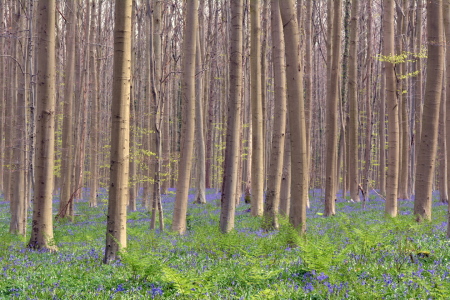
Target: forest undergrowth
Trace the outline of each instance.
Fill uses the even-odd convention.
[[[206,205],[193,204],[193,195],[189,196],[188,233],[182,236],[166,231],[149,232],[150,215],[143,206],[128,214],[128,248],[121,253],[121,260],[111,265],[102,264],[105,239],[107,192],[100,193],[100,205],[96,208],[90,208],[87,201],[76,202],[76,215],[74,223],[59,220],[55,222],[55,242],[60,250],[55,253],[36,252],[25,248],[28,239],[9,234],[9,203],[0,201],[0,299],[446,299],[450,294],[450,242],[446,237],[447,204],[438,203],[436,194],[433,204],[433,222],[417,224],[412,216],[413,200],[399,200],[399,216],[393,219],[384,217],[384,201],[374,192],[363,210],[361,203],[350,203],[340,197],[337,202],[337,216],[324,219],[320,190],[310,191],[311,206],[308,210],[307,235],[301,236],[282,218],[280,231],[261,231],[261,219],[250,216],[249,205],[242,204],[237,207],[235,231],[225,235],[219,232],[220,194],[208,189]],[[175,195],[173,190],[163,197],[166,227],[170,228]],[[55,197],[54,208],[59,203]]]

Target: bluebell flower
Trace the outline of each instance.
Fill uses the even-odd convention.
[[[124,285],[120,284],[119,284],[115,290],[115,292],[119,292],[127,290],[122,286]]]
[[[157,296],[163,295],[163,290],[159,287],[155,287],[151,289],[152,290],[148,292],[151,293],[153,299],[156,295]]]

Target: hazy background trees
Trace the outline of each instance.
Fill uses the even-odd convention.
[[[186,231],[186,206],[189,188],[197,188],[196,202],[203,203],[205,187],[223,191],[221,228],[225,233],[233,228],[234,207],[242,200],[241,195],[251,202],[253,215],[265,214],[271,228],[277,228],[277,213],[291,216],[292,224],[305,231],[308,192],[321,193],[326,217],[336,214],[335,199],[358,200],[372,189],[385,197],[387,215],[396,216],[398,198],[409,198],[416,193],[417,215],[428,218],[423,206],[431,190],[440,188],[441,199],[445,202],[447,146],[444,137],[430,151],[418,148],[434,143],[438,127],[427,122],[439,120],[439,107],[429,105],[432,93],[437,105],[439,92],[448,99],[447,84],[436,80],[445,60],[441,57],[444,43],[437,30],[449,16],[441,1],[398,1],[384,0],[362,1],[351,0],[279,1],[178,1],[134,0],[130,14],[130,104],[130,137],[126,143],[129,174],[122,196],[130,211],[140,204],[153,211],[151,228],[155,228],[158,211],[160,227],[164,227],[160,196],[176,186],[176,206],[171,227],[180,234]],[[54,34],[54,42],[41,49],[44,15],[37,9],[41,2],[34,0],[22,5],[12,0],[1,0],[0,84],[0,186],[6,200],[11,202],[11,232],[24,234],[28,204],[38,205],[44,185],[46,199],[59,198],[58,218],[74,219],[78,198],[89,198],[90,206],[97,206],[98,189],[111,189],[110,172],[113,168],[110,159],[119,131],[113,127],[112,105],[118,95],[114,74],[115,47],[114,33],[117,3],[111,0],[54,1],[54,19],[45,34]],[[54,79],[45,97],[56,101],[43,109],[44,72]],[[439,148],[439,161],[430,156],[426,162],[423,153],[433,153]],[[441,130],[448,127],[448,118],[441,117]],[[420,183],[428,170],[426,190]],[[48,162],[43,180],[43,159]],[[425,43],[425,36],[439,42]],[[443,18],[434,17],[430,24],[430,13]],[[41,125],[47,118],[51,125]]]

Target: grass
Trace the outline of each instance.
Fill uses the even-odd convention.
[[[141,207],[128,215],[128,247],[122,254],[122,260],[112,265],[101,264],[105,240],[106,194],[104,190],[98,208],[89,208],[87,201],[76,202],[77,215],[74,223],[59,221],[55,223],[55,241],[59,249],[55,254],[31,251],[25,247],[27,239],[8,234],[9,218],[9,204],[0,201],[0,299],[445,299],[450,293],[450,247],[445,235],[447,206],[436,201],[433,205],[433,221],[419,225],[414,222],[412,214],[413,200],[399,201],[399,216],[394,219],[384,217],[384,201],[374,193],[363,211],[359,203],[348,203],[338,197],[336,217],[328,218],[321,217],[322,207],[319,191],[311,191],[311,207],[308,211],[307,234],[301,238],[285,219],[279,231],[267,232],[261,230],[261,220],[250,216],[249,205],[242,204],[238,207],[236,217],[236,230],[224,236],[218,230],[220,194],[208,189],[206,205],[193,204],[190,197],[188,233],[182,237],[170,232],[149,232],[149,213]],[[174,197],[173,192],[163,197],[166,227],[170,228]]]

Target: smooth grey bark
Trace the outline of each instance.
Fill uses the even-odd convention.
[[[230,53],[229,62],[230,66],[229,75],[229,88],[228,109],[227,130],[223,180],[222,187],[220,222],[220,230],[224,233],[230,232],[234,227],[236,199],[238,197],[237,192],[238,164],[240,152],[240,143],[239,139],[241,128],[240,118],[241,114],[242,98],[242,63],[243,55],[242,51],[243,41],[243,0],[230,1],[231,19],[230,46]]]
[[[414,214],[418,222],[425,220],[431,220],[432,188],[438,140],[438,131],[439,111],[441,98],[444,60],[443,14],[443,0],[427,1],[427,32],[428,48],[427,71],[423,112],[422,121],[422,134],[419,149],[416,173],[415,188]]]
[[[118,259],[120,250],[126,248],[127,244],[127,235],[126,228],[128,196],[129,168],[130,108],[131,66],[131,40],[132,0],[115,0],[114,54],[113,75],[113,95],[111,111],[112,121],[111,136],[110,178],[105,253],[103,262],[108,264]]]
[[[265,223],[263,224],[266,229],[276,229],[279,227],[278,220],[278,214],[280,202],[280,197],[282,177],[286,127],[287,104],[285,63],[285,44],[281,17],[279,9],[278,0],[271,0],[271,12],[272,52],[274,75],[275,103],[274,120],[272,140],[272,148],[270,153],[269,166],[267,180],[266,203],[264,210]]]
[[[29,248],[51,251],[58,250],[53,240],[53,227],[52,204],[54,156],[55,130],[55,78],[56,74],[55,61],[55,30],[56,0],[39,0],[37,9],[38,13],[37,28],[37,76],[36,80],[37,84],[37,121],[35,163],[36,168],[35,175],[35,189],[33,205],[32,229],[30,240],[28,244]]]
[[[183,126],[182,131],[183,135],[178,168],[178,178],[176,186],[176,194],[173,217],[172,230],[180,234],[184,234],[186,230],[186,220],[188,196],[194,145],[195,121],[195,65],[196,39],[198,28],[198,16],[197,12],[198,6],[198,0],[192,0],[187,7],[185,29],[183,47],[184,56],[183,75],[183,85],[184,105]]]
[[[298,26],[295,6],[293,0],[283,0],[279,2],[283,25],[285,38],[286,67],[287,87],[291,148],[291,162],[292,174],[296,175],[291,177],[291,199],[290,220],[294,227],[302,234],[306,232],[306,208],[308,197],[308,171],[306,133],[305,113],[303,91],[303,67],[299,51],[300,49],[300,36]]]

